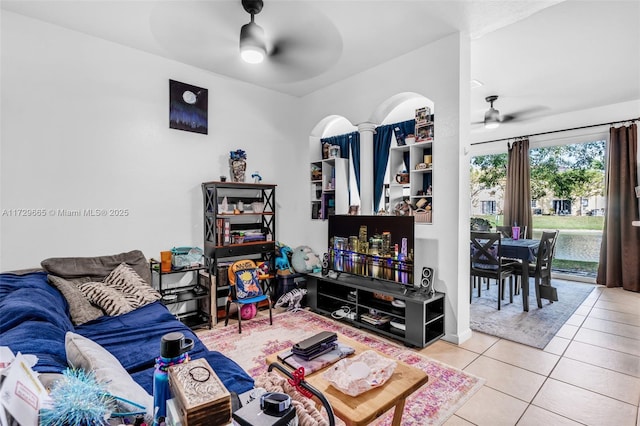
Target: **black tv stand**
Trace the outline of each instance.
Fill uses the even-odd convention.
[[[409,290],[401,284],[377,279],[373,277],[363,277],[346,274],[333,278],[316,273],[307,275],[307,301],[312,311],[331,317],[332,313],[347,305],[351,312],[355,312],[355,318],[344,317],[339,320],[390,338],[398,340],[411,347],[424,347],[444,336],[444,293],[436,292],[432,295]],[[391,320],[378,324],[371,323],[371,311]],[[405,308],[394,306],[393,300],[404,302]],[[405,331],[396,326],[403,323]]]

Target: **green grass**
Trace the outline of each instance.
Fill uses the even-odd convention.
[[[567,271],[573,273],[583,274],[588,275],[594,276],[597,274],[598,262],[588,262],[582,261],[566,260],[555,258],[553,259],[552,270]]]
[[[601,231],[603,229],[604,217],[602,216],[561,216],[551,215],[547,216],[543,215],[533,215],[533,229],[549,229],[572,230],[597,230]],[[483,215],[482,217],[486,219],[494,226],[503,224],[503,216],[501,215],[497,216],[497,224],[495,215]]]

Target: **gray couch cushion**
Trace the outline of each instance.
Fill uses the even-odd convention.
[[[48,274],[48,282],[60,291],[67,301],[72,322],[76,326],[98,318],[104,316],[103,311],[92,304],[85,296],[77,285],[91,281],[88,277],[76,278],[69,280],[54,275]]]
[[[75,278],[88,277],[95,281],[101,281],[123,262],[132,267],[147,283],[151,284],[151,274],[147,260],[144,255],[140,250],[134,250],[129,252],[106,256],[86,257],[73,257],[49,258],[42,261],[41,265],[48,273],[68,279]]]

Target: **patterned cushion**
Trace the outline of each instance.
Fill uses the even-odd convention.
[[[141,302],[135,308],[157,301],[161,299],[160,293],[148,285],[135,270],[125,263],[121,263],[118,267],[111,272],[104,280],[104,284],[122,292],[137,297]]]
[[[98,318],[104,316],[104,312],[100,309],[92,305],[83,292],[79,289],[78,285],[91,281],[88,277],[68,280],[54,275],[48,275],[48,279],[49,283],[58,289],[66,299],[69,306],[69,311],[73,325],[79,325]]]
[[[116,289],[108,286],[100,282],[89,282],[78,285],[80,289],[89,300],[94,304],[100,307],[108,316],[115,316],[124,314],[133,310],[142,303],[141,299],[133,295],[127,294]]]
[[[235,286],[237,299],[244,299],[259,296],[263,294],[258,277],[258,272],[257,267],[254,261],[245,259],[234,262],[228,269],[228,275],[231,286]]]

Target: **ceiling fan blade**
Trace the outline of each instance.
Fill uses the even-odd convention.
[[[538,105],[540,106],[535,106],[519,110],[515,112],[508,114],[502,115],[500,119],[501,122],[518,121],[530,118],[522,116],[526,116],[549,109],[549,107]]]

